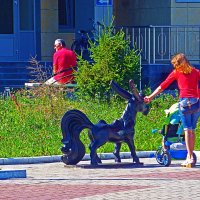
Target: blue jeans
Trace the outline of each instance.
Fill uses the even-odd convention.
[[[181,118],[182,123],[184,130],[195,130],[196,128],[196,124],[197,126],[198,119],[200,116],[200,111],[192,113],[193,114],[184,114],[184,116],[180,110],[180,106],[179,109],[179,110]]]

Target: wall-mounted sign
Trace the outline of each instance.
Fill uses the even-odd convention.
[[[96,0],[96,5],[99,6],[112,6],[112,0]]]

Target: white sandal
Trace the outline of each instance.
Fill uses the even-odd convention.
[[[191,168],[195,166],[195,162],[194,159],[188,159],[184,161],[181,165],[183,167]]]

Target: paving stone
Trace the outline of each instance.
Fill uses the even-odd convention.
[[[200,182],[200,164],[197,160],[197,166],[194,168],[184,168],[180,166],[182,160],[173,160],[171,165],[169,167],[165,167],[157,163],[155,158],[142,158],[139,160],[145,164],[139,167],[124,167],[114,163],[114,160],[102,160],[104,166],[109,165],[113,167],[93,168],[65,167],[65,164],[61,162],[12,165],[0,165],[1,170],[8,170],[12,169],[17,170],[26,170],[27,174],[27,178],[17,178],[4,180],[0,181],[0,200],[19,200],[23,199],[36,200],[69,200],[73,199],[78,200],[116,200],[129,199],[133,200],[160,199],[166,200],[164,199],[199,200],[200,198],[200,192],[199,188]],[[122,165],[131,165],[131,159],[122,159]],[[82,161],[80,165],[90,166],[90,161]]]

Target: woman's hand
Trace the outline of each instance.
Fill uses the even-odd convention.
[[[144,98],[144,102],[148,104],[149,103],[150,103],[155,96],[159,94],[163,91],[160,86],[158,87],[157,87],[155,91],[151,94],[149,96],[145,96]]]
[[[149,96],[145,96],[144,98],[144,102],[147,104],[150,103],[151,99]]]

